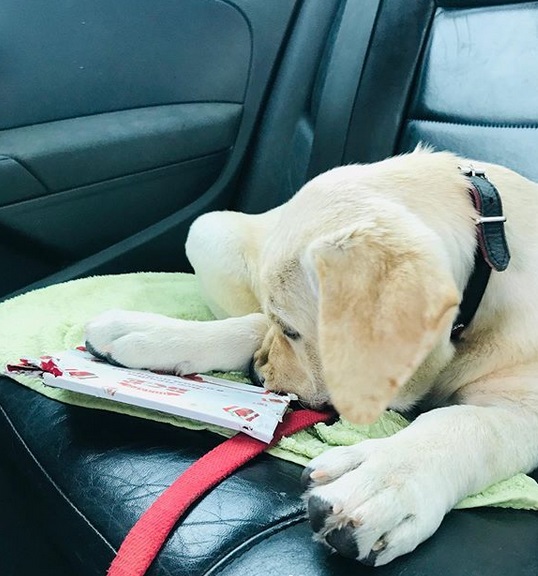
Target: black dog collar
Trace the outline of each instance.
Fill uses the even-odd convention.
[[[501,197],[493,184],[487,179],[484,171],[470,167],[459,167],[470,182],[469,192],[478,215],[475,221],[477,234],[477,244],[474,261],[474,267],[463,294],[458,316],[454,323],[451,334],[451,340],[458,340],[463,332],[475,315],[486,289],[492,269],[499,271],[503,271],[507,268],[510,258],[509,250],[506,239],[504,225],[506,218],[503,214]]]

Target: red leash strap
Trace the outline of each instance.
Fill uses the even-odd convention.
[[[222,443],[203,456],[182,473],[172,485],[164,491],[150,507],[145,511],[126,536],[108,570],[108,576],[143,576],[161,549],[167,537],[186,510],[203,495],[250,460],[267,449],[269,445],[243,434],[238,434]],[[277,429],[271,446],[284,436],[288,436],[313,424],[326,421],[334,416],[330,413],[322,413],[309,410],[298,410],[288,414]]]

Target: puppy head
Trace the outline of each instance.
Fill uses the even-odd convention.
[[[448,335],[459,304],[460,296],[448,271],[449,267],[438,237],[402,206],[380,200],[374,209],[354,225],[311,240],[298,258],[292,258],[283,266],[274,261],[267,265],[263,284],[267,289],[264,306],[272,327],[261,349],[256,356],[256,369],[262,374],[269,389],[296,393],[305,403],[316,406],[328,399],[342,416],[355,423],[373,422],[412,376],[441,339],[448,341]]]

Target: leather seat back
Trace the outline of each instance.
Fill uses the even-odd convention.
[[[509,0],[347,0],[340,5],[326,40],[325,51],[319,63],[316,80],[298,103],[291,87],[303,78],[289,73],[287,82],[277,83],[272,93],[254,154],[255,159],[241,184],[242,196],[235,208],[249,212],[260,212],[285,201],[311,176],[338,165],[354,162],[373,162],[414,148],[419,141],[475,159],[502,164],[538,181],[538,165],[533,152],[538,146],[538,51],[535,32],[538,28],[538,3]],[[347,49],[334,57],[339,44]],[[295,107],[292,111],[287,103],[290,96]],[[367,50],[362,54],[367,33]]]
[[[418,0],[413,5],[423,23],[423,35],[405,30],[394,16],[394,2],[384,2],[384,10],[392,9],[393,18],[382,18],[374,34],[365,74],[361,85],[343,160],[365,162],[378,160],[392,154],[410,150],[420,141],[475,159],[502,164],[519,172],[531,179],[538,180],[538,168],[533,151],[538,147],[538,60],[538,2],[518,2],[443,0],[436,2]],[[401,65],[415,78],[412,83],[406,84]]]

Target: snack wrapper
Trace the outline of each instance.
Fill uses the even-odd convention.
[[[242,432],[266,443],[270,443],[277,427],[295,396],[274,393],[259,387],[202,374],[180,376],[114,366],[94,357],[82,347],[36,358],[21,358],[18,363],[5,366],[6,374],[21,373],[38,378],[45,385],[159,411],[228,428]]]

